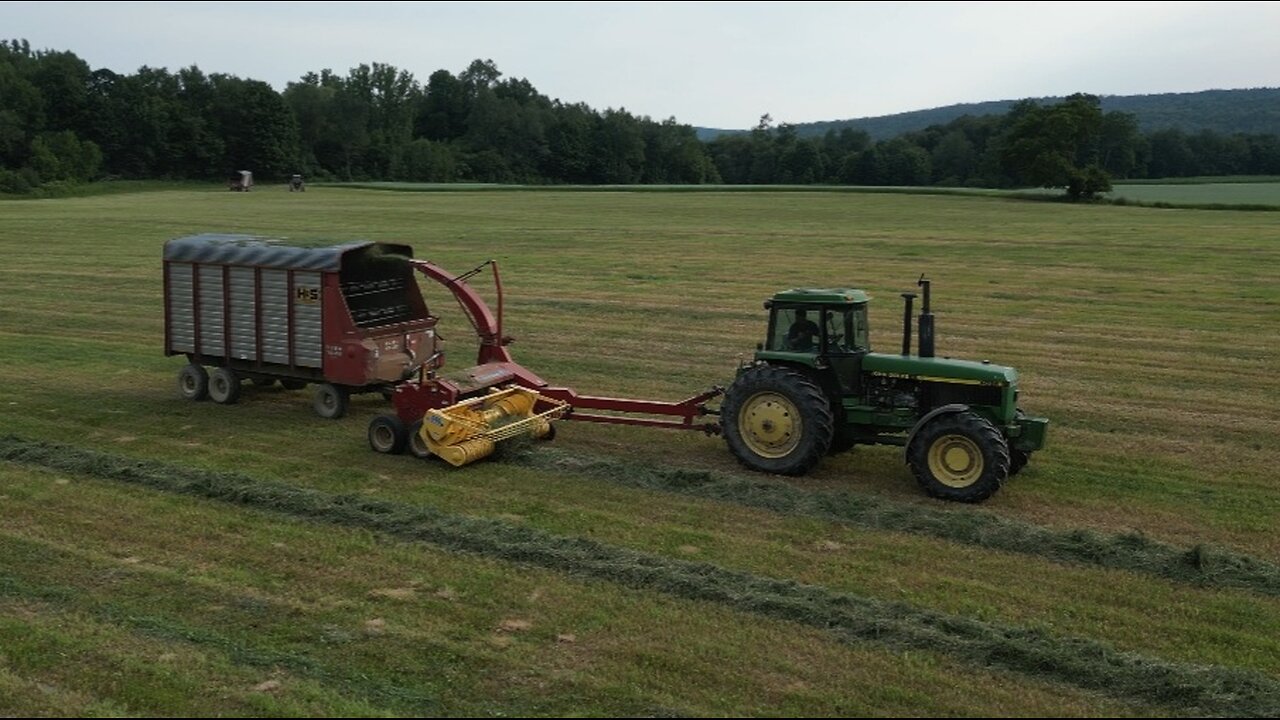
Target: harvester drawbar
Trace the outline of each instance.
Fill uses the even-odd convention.
[[[497,264],[491,261],[459,276],[413,256],[409,246],[361,242],[309,249],[257,237],[210,234],[172,240],[165,247],[165,349],[189,360],[178,376],[179,392],[188,399],[235,403],[242,379],[294,388],[315,384],[314,410],[325,418],[341,417],[352,392],[380,392],[391,400],[395,412],[373,418],[367,441],[375,451],[441,458],[458,467],[490,456],[500,442],[519,437],[552,439],[559,419],[722,433],[731,453],[750,470],[801,476],[829,455],[860,445],[897,445],[921,487],[933,497],[964,502],[984,501],[1024,467],[1045,442],[1049,420],[1022,412],[1016,371],[1008,366],[936,357],[934,317],[930,307],[930,281],[920,277],[919,351],[911,355],[913,293],[906,293],[901,354],[871,351],[867,293],[849,288],[784,290],[764,302],[769,324],[751,362],[741,364],[728,390],[716,387],[678,402],[593,396],[552,385],[513,359],[503,327],[503,288]],[[446,374],[437,323],[422,297],[415,273],[447,288],[456,300],[480,339],[475,365]],[[489,268],[496,291],[497,309],[494,313],[467,281]],[[718,410],[706,405],[723,394]]]

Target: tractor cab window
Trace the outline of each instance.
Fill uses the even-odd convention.
[[[852,354],[869,350],[869,341],[867,331],[867,322],[866,303],[850,306],[829,308],[823,311],[825,352],[831,354]]]
[[[768,349],[787,352],[816,352],[821,344],[821,328],[818,323],[820,312],[815,308],[776,308],[771,335],[769,339]]]

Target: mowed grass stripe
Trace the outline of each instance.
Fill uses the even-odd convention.
[[[873,641],[893,647],[935,650],[986,666],[1073,684],[1123,698],[1166,705],[1189,713],[1268,717],[1280,714],[1280,684],[1256,673],[1219,667],[1173,663],[1115,650],[1093,640],[1054,637],[1040,630],[983,622],[776,579],[614,547],[582,538],[566,537],[498,521],[447,514],[424,507],[326,493],[234,474],[203,471],[102,453],[63,445],[8,436],[0,439],[0,459],[245,505],[323,522],[378,531],[456,551],[529,564],[640,589],[656,590],[682,598],[716,602],[731,608],[821,628],[847,641]]]
[[[960,511],[943,509],[855,492],[806,490],[768,478],[744,478],[709,470],[654,466],[540,447],[535,451],[507,452],[501,460],[553,471],[573,474],[626,487],[660,491],[725,502],[796,516],[836,522],[864,529],[883,530],[926,536],[996,550],[1031,555],[1052,560],[1135,572],[1202,587],[1243,589],[1267,595],[1280,595],[1280,566],[1256,557],[1201,543],[1186,549],[1133,533],[1117,534],[1085,529],[1055,529],[971,508]]]
[[[305,656],[323,665],[393,681],[418,694],[439,696],[446,716],[560,717],[741,716],[1023,715],[1115,717],[1166,715],[1170,709],[1120,700],[1062,683],[982,668],[936,651],[897,651],[874,643],[847,643],[817,628],[743,613],[713,602],[700,602],[409,542],[370,530],[338,527],[251,507],[0,461],[11,521],[0,525],[0,567],[29,586],[65,588],[74,607],[59,607],[33,599],[15,601],[20,614],[38,627],[60,622],[64,610],[93,619],[101,606],[217,634],[248,647]],[[104,693],[57,656],[34,652],[22,678],[125,703],[134,715],[183,714],[162,703],[136,702],[127,693],[147,694],[145,678],[131,672]],[[98,624],[125,642],[98,637],[119,660],[103,660],[106,666],[153,665],[164,650],[148,650],[145,631],[103,620]],[[213,696],[196,715],[232,715],[217,687],[251,688],[269,672],[245,666],[257,679],[247,684],[234,680],[236,668],[192,669]],[[272,696],[281,699],[314,684],[366,705],[357,692],[291,675],[281,667],[266,675],[282,682]],[[0,715],[41,715],[46,704],[17,701],[10,710],[0,689]],[[172,640],[179,654],[226,660],[216,648]],[[507,619],[528,621],[529,630],[507,632]],[[318,715],[320,711],[282,710],[251,714]],[[382,633],[368,633],[367,620],[385,621]],[[72,637],[90,637],[71,626],[56,625]],[[406,714],[383,704],[376,716]]]
[[[196,627],[124,604],[96,600],[78,588],[46,583],[33,583],[14,574],[19,565],[37,565],[51,570],[72,563],[85,563],[87,559],[72,557],[64,551],[28,542],[0,538],[0,557],[6,560],[0,571],[0,596],[29,601],[33,600],[72,611],[86,611],[99,622],[136,631],[155,640],[188,644],[214,654],[232,667],[265,671],[284,669],[292,676],[313,682],[318,686],[337,687],[368,702],[363,708],[364,713],[385,707],[408,713],[439,713],[442,708],[438,698],[406,688],[393,678],[372,676],[330,664],[326,665],[307,655],[267,649],[223,633]],[[182,585],[169,578],[150,576],[150,582],[192,602],[203,598],[189,585]],[[232,607],[238,602],[245,616],[270,607],[272,602],[258,598],[222,598]],[[246,625],[261,623],[261,617],[246,618]],[[327,700],[326,708],[341,700],[336,697]],[[271,608],[283,615],[287,608]]]

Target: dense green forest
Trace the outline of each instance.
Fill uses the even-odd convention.
[[[13,194],[107,178],[215,180],[243,168],[268,181],[301,172],[310,179],[551,184],[797,184],[924,185],[1064,188],[1072,197],[1089,197],[1109,189],[1110,179],[1228,174],[1280,174],[1280,140],[1274,135],[1163,130],[1143,134],[1133,114],[1104,110],[1098,97],[1078,94],[1051,104],[1021,100],[1001,115],[967,116],[888,139],[874,141],[867,132],[845,128],[806,138],[793,125],[774,125],[767,114],[752,131],[701,142],[690,125],[550,99],[524,79],[505,77],[491,61],[476,60],[458,74],[438,69],[423,84],[408,71],[383,64],[361,65],[341,75],[328,70],[307,74],[278,92],[265,82],[187,68],[175,72],[145,66],[129,76],[91,67],[72,52],[32,50],[26,41],[0,42],[0,192]]]

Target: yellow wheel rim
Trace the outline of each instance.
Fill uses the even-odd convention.
[[[786,397],[776,392],[764,391],[751,396],[743,405],[737,420],[739,433],[746,446],[754,453],[762,457],[774,459],[784,457],[793,451],[799,443],[803,430],[802,422],[796,405]]]
[[[948,434],[935,440],[928,452],[928,462],[931,473],[941,484],[954,488],[965,488],[977,481],[982,474],[984,467],[983,456],[977,444],[968,437],[957,434]]]

